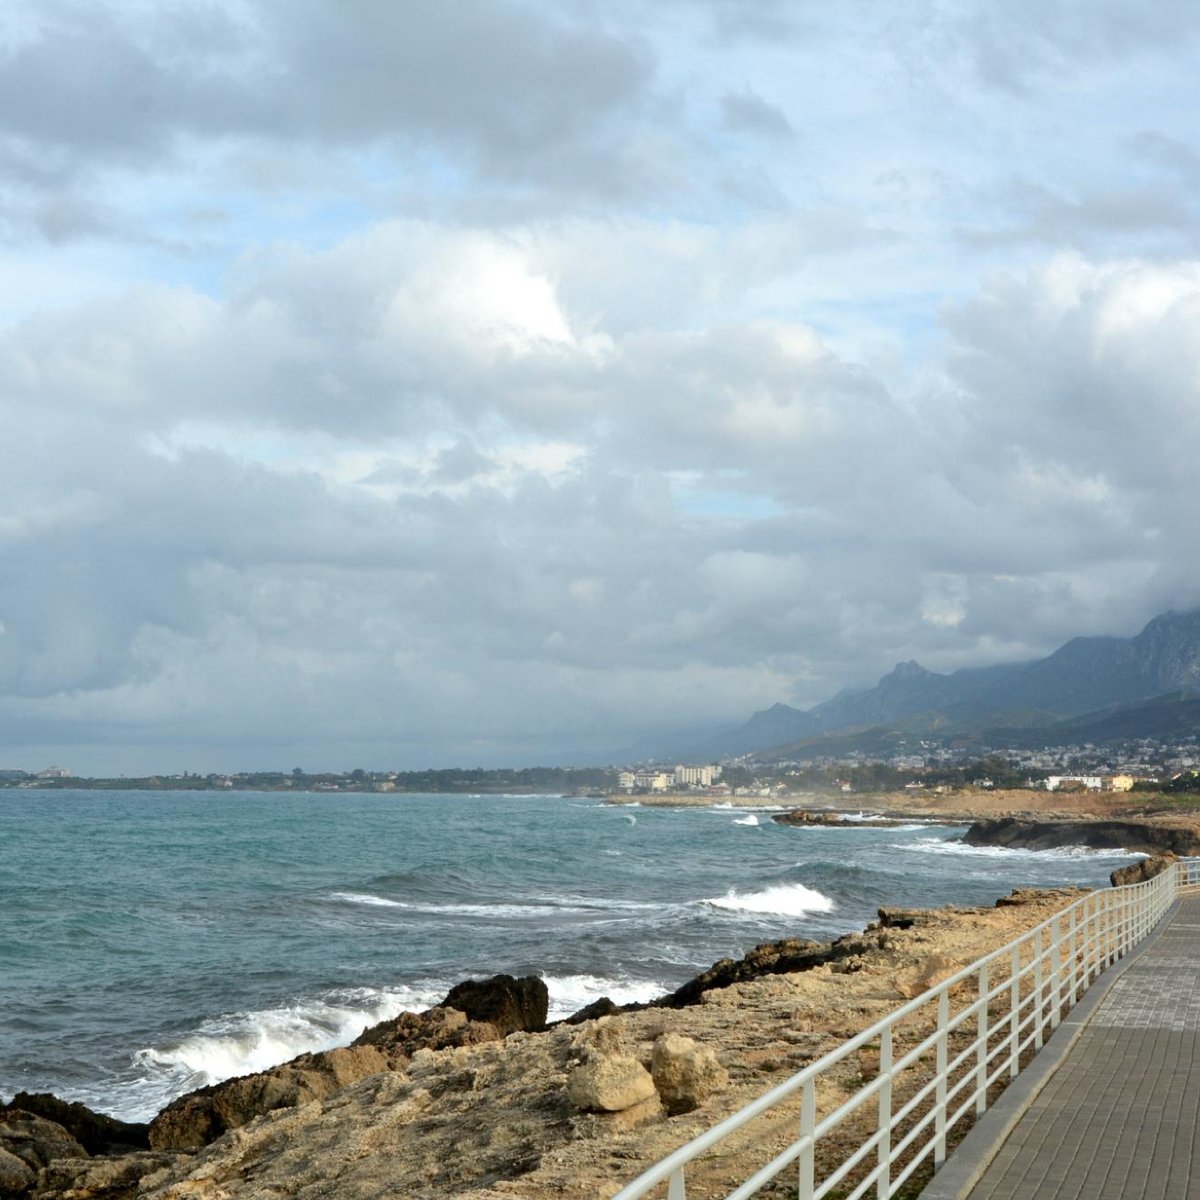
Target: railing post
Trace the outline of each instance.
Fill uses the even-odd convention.
[[[1070,1008],[1078,1002],[1083,989],[1083,979],[1082,960],[1080,950],[1079,908],[1076,904],[1070,909],[1070,936],[1069,940],[1071,969],[1070,978]]]
[[[936,1169],[944,1160],[946,1152],[947,1086],[948,1056],[949,995],[947,989],[943,988],[938,997],[936,1056],[935,1139],[934,1161]]]
[[[1010,962],[1011,977],[1010,984],[1010,1030],[1009,1034],[1010,1048],[1009,1073],[1011,1079],[1015,1079],[1019,1071],[1020,1013],[1021,1002],[1020,991],[1020,942],[1011,951]]]
[[[882,1031],[880,1046],[879,1077],[883,1081],[878,1096],[878,1129],[879,1133],[878,1152],[879,1172],[876,1183],[877,1200],[887,1200],[891,1193],[890,1180],[891,1153],[892,1075],[893,1054],[892,1029],[890,1025]]]
[[[987,1081],[989,1022],[988,1007],[989,973],[988,966],[985,962],[980,968],[979,979],[979,991],[980,1007],[977,1032],[978,1042],[977,1054],[976,1101],[976,1115],[982,1115],[987,1109]]]
[[[1043,932],[1040,928],[1034,936],[1034,992],[1035,1002],[1034,1011],[1035,1019],[1034,1026],[1035,1036],[1034,1045],[1036,1050],[1041,1050],[1043,1043],[1043,1035],[1045,1000]]]
[[[1050,1029],[1055,1029],[1061,1020],[1063,1005],[1063,940],[1061,915],[1057,915],[1053,920],[1051,936],[1051,945],[1049,965],[1050,969]]]
[[[686,1200],[686,1187],[683,1167],[681,1166],[671,1174],[669,1179],[667,1200]]]
[[[812,1200],[814,1189],[815,1149],[813,1138],[816,1122],[815,1081],[810,1077],[803,1083],[801,1100],[800,1133],[801,1139],[807,1139],[798,1159],[798,1200]]]

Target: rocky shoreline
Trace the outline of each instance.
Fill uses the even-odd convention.
[[[445,1198],[546,1200],[564,1195],[604,1198],[660,1157],[912,996],[1045,918],[1079,894],[1065,891],[1015,893],[991,907],[913,911],[881,910],[879,922],[826,944],[792,939],[762,945],[741,960],[723,960],[668,996],[648,1005],[599,1005],[548,1028],[542,980],[507,977],[459,985],[437,1007],[375,1026],[346,1048],[300,1057],[279,1067],[194,1092],[170,1104],[149,1126],[125,1126],[50,1097],[20,1096],[0,1110],[0,1195],[40,1200],[181,1200],[295,1196],[366,1200],[386,1193],[438,1200]]]

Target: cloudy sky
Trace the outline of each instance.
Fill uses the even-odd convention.
[[[1200,605],[1196,454],[1200,441],[1200,143],[1196,76],[1200,7],[1187,0],[542,0],[10,0],[0,23],[0,766],[65,765],[81,773],[270,768],[339,769],[609,760],[643,734],[732,723],[778,700],[805,707],[914,657],[933,670],[1038,656],[1076,633],[1133,633],[1157,611]]]

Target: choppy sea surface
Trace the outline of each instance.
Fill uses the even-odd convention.
[[[911,906],[988,903],[1018,885],[1104,884],[1111,869],[1135,856],[1070,850],[1047,853],[969,848],[957,842],[964,829],[934,826],[814,828],[780,827],[761,809],[609,807],[596,800],[539,796],[497,796],[97,792],[0,790],[0,1099],[21,1090],[50,1091],[129,1120],[144,1120],[184,1091],[348,1041],[373,1022],[431,1006],[458,980],[504,972],[544,976],[554,1018],[606,994],[618,1002],[652,999],[724,956],[740,956],[759,942],[789,936],[820,939],[863,927],[881,903]]]

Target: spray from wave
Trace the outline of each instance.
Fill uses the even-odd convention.
[[[121,1089],[120,1106],[124,1119],[146,1120],[177,1095],[237,1076],[266,1070],[303,1053],[325,1050],[348,1044],[368,1027],[408,1011],[420,1011],[437,1003],[445,992],[444,987],[400,987],[392,989],[343,989],[314,1000],[302,1000],[275,1008],[226,1015],[203,1022],[193,1033],[162,1045],[143,1048],[132,1056],[137,1076]]]
[[[732,890],[723,897],[709,898],[702,902],[712,907],[732,912],[799,917],[814,913],[827,913],[833,911],[835,905],[832,899],[820,892],[800,884],[774,886],[763,890],[742,895]]]

